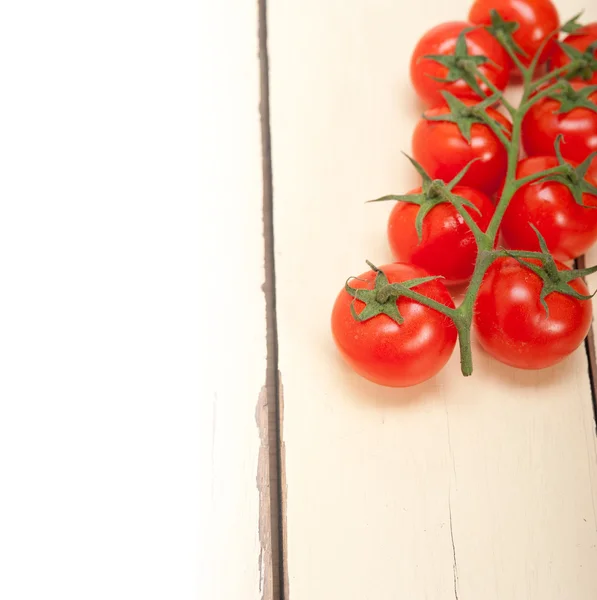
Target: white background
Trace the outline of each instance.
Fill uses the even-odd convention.
[[[2,2],[0,13],[0,597],[6,600],[51,598],[73,599],[196,598],[199,594],[202,482],[198,457],[208,442],[198,434],[201,410],[201,297],[201,275],[214,242],[200,212],[201,165],[207,171],[200,119],[210,120],[205,92],[209,54],[201,45],[202,1],[76,0]]]

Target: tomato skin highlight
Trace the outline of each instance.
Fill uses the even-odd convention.
[[[345,361],[361,376],[380,385],[395,387],[407,387],[423,382],[437,374],[447,362],[453,352],[457,338],[456,328],[450,319],[437,311],[405,297],[397,299],[398,308],[405,321],[400,325],[383,313],[364,322],[356,321],[349,310],[352,302],[358,314],[363,309],[364,303],[354,299],[343,289],[337,297],[332,312],[331,324],[334,340]],[[395,263],[379,267],[391,284],[429,275],[422,268],[403,263]],[[447,289],[440,280],[434,280],[412,289],[453,309],[454,303]],[[376,272],[369,271],[350,281],[351,287],[373,289]]]
[[[476,188],[491,197],[503,183],[507,170],[508,157],[505,147],[487,125],[480,123],[473,123],[471,130],[471,139],[470,143],[463,137],[456,124],[448,121],[433,121],[422,118],[418,122],[413,133],[412,142],[412,153],[415,160],[420,163],[432,179],[440,179],[449,183],[472,159],[481,158],[478,162],[474,163],[460,182],[462,186]],[[511,123],[506,117],[491,107],[485,112],[504,126],[507,132],[511,132]],[[443,105],[425,111],[424,115],[431,116],[449,114],[450,110],[447,106]],[[475,101],[464,101],[468,105],[474,105]]]
[[[485,351],[502,363],[521,369],[542,369],[556,364],[568,356],[583,342],[590,328],[592,315],[592,301],[579,300],[555,291],[545,298],[549,311],[549,317],[540,302],[541,278],[513,258],[498,258],[489,268],[480,287],[475,306],[474,325],[478,340]],[[580,278],[569,283],[573,289],[586,296],[589,290]],[[567,266],[557,262],[558,270],[568,270]],[[536,265],[541,263],[537,260],[528,260]]]
[[[455,285],[467,282],[473,274],[477,253],[477,248],[474,236],[462,217],[450,203],[439,204],[430,210],[423,220],[422,239],[418,239],[415,224],[419,206],[413,203],[397,202],[389,217],[388,226],[388,238],[390,247],[395,258],[399,261],[411,263],[426,270],[429,274],[443,276],[445,285]],[[494,211],[494,206],[486,195],[472,188],[456,186],[453,193],[470,201],[480,210],[481,214],[469,208],[465,208],[482,231],[486,231]],[[422,192],[421,187],[407,193],[416,195]]]
[[[567,44],[583,52],[594,42],[597,41],[597,22],[594,22],[580,28],[575,32],[564,38],[563,43]],[[568,64],[571,59],[561,48],[556,47],[553,51],[550,57],[550,70],[555,70]],[[592,85],[597,84],[597,71],[592,74],[591,79],[585,80],[579,76],[571,80],[581,82],[587,85]],[[597,49],[593,54],[597,57]]]
[[[559,27],[560,21],[557,10],[551,0],[476,0],[470,10],[469,19],[472,23],[480,25],[489,25],[491,21],[490,10],[495,9],[505,21],[514,21],[519,23],[519,27],[513,34],[513,39],[528,56],[519,56],[523,65],[528,66],[544,40]],[[556,45],[550,41],[542,52],[539,62],[540,65],[547,59]]]
[[[472,26],[466,22],[448,22],[437,26],[426,32],[417,44],[411,58],[410,69],[411,80],[417,94],[427,105],[434,105],[444,101],[440,91],[448,91],[458,98],[478,100],[483,99],[463,80],[447,83],[436,81],[431,77],[444,79],[449,71],[446,67],[432,60],[423,58],[423,56],[435,54],[448,55],[454,54],[457,39],[462,30]],[[485,76],[503,92],[509,80],[509,57],[499,43],[485,29],[476,29],[465,35],[469,54],[486,56],[496,64],[486,63],[478,67]],[[487,96],[492,93],[480,82],[480,87]]]
[[[597,151],[597,113],[585,107],[579,107],[565,113],[558,113],[562,103],[556,99],[547,97],[540,100],[531,108],[524,118],[522,125],[522,142],[528,156],[555,156],[555,142],[558,135],[563,135],[560,148],[562,155],[565,159],[580,163],[584,161],[591,153]],[[586,84],[574,81],[571,86],[577,91],[583,88]],[[597,91],[588,97],[592,103],[597,104]]]
[[[550,181],[542,183],[530,183],[523,186],[514,194],[506,211],[502,223],[502,232],[505,243],[510,249],[539,251],[540,247],[536,235],[530,226],[529,221],[541,232],[551,253],[558,260],[571,260],[581,255],[597,241],[597,209],[583,207],[577,204],[568,188],[560,183]],[[518,162],[516,178],[522,178],[558,165],[557,157],[531,157]],[[597,206],[597,197],[590,194],[583,194],[583,203],[588,206]],[[597,179],[589,172],[585,179],[597,187]]]

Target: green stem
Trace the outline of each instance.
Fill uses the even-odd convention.
[[[533,90],[539,89],[543,85],[548,82],[558,78],[562,75],[566,74],[571,68],[572,62],[571,62],[563,66],[548,73],[534,81],[532,86]]]
[[[457,310],[457,317],[454,321],[458,330],[460,354],[461,371],[464,376],[468,376],[472,374],[473,369],[470,337],[475,300],[484,277],[485,273],[496,257],[494,253],[486,249],[480,249],[478,255],[474,272],[467,290],[464,301]]]
[[[471,344],[471,330],[475,301],[486,272],[494,260],[502,256],[517,256],[523,258],[541,258],[543,253],[518,251],[510,252],[493,250],[501,222],[514,193],[523,185],[545,176],[562,172],[562,166],[516,180],[516,172],[520,154],[522,122],[524,116],[533,104],[558,88],[558,83],[538,93],[531,99],[532,93],[545,83],[568,71],[570,64],[557,70],[533,82],[532,79],[538,63],[539,55],[545,46],[544,42],[528,68],[524,66],[516,53],[509,48],[502,36],[498,35],[498,39],[502,44],[522,74],[523,80],[523,94],[518,108],[503,100],[505,106],[512,118],[512,137],[508,139],[497,123],[488,117],[487,123],[506,148],[508,155],[507,171],[502,192],[494,213],[486,232],[483,236],[474,235],[479,249],[474,271],[463,302],[457,310],[454,322],[458,330],[462,374],[468,377],[473,371]],[[480,78],[490,90],[496,91],[487,78],[480,74]]]
[[[516,108],[504,97],[502,92],[481,70],[475,67],[476,68],[472,70],[472,74],[478,77],[493,93],[499,97],[500,101],[510,114],[511,116],[516,112]]]
[[[448,200],[463,219],[473,234],[478,246],[481,244],[486,235],[479,227],[470,214],[458,199],[458,196],[448,191]]]
[[[457,328],[460,354],[461,373],[465,376],[469,376],[472,375],[473,367],[471,341],[471,328],[470,324],[457,325]]]
[[[511,257],[526,258],[543,259],[545,256],[545,254],[541,252],[529,251],[505,250],[497,250],[492,252],[492,256],[496,259],[502,257]]]
[[[510,47],[507,39],[501,32],[497,34],[497,39],[513,61],[525,80],[528,76],[528,69],[524,65],[518,56]]]
[[[486,233],[490,240],[493,246],[502,220],[509,203],[517,188],[516,183],[516,171],[519,157],[521,132],[521,115],[517,112],[513,119],[513,124],[511,142],[507,148],[508,152],[508,167],[504,187],[499,201]],[[526,101],[527,91],[523,96],[523,100]]]
[[[487,123],[506,148],[508,156],[507,170],[502,192],[493,216],[485,234],[479,236],[474,228],[465,220],[475,235],[478,249],[478,254],[473,274],[464,299],[453,318],[458,331],[460,352],[461,370],[464,376],[471,375],[473,370],[471,343],[471,331],[475,302],[486,271],[497,257],[514,256],[520,258],[546,258],[542,252],[493,250],[502,219],[514,194],[521,186],[546,176],[562,173],[565,169],[560,166],[516,180],[516,172],[520,154],[522,122],[525,115],[532,105],[558,88],[562,84],[557,82],[532,96],[542,85],[555,79],[572,69],[572,63],[553,71],[533,82],[533,77],[539,61],[539,57],[549,40],[544,41],[528,67],[524,66],[518,56],[509,46],[503,35],[498,34],[497,38],[505,49],[523,76],[523,94],[517,109],[501,97],[504,105],[512,117],[512,132],[509,140],[497,123],[488,117]],[[481,73],[477,71],[477,75],[489,89],[496,93],[502,93]]]
[[[397,295],[406,297],[419,302],[443,314],[453,320],[456,318],[457,310],[449,307],[426,296],[398,284],[390,284],[381,289],[378,296],[378,301],[381,303],[388,301],[391,295]]]
[[[492,118],[486,111],[482,110],[483,111],[479,111],[478,115],[490,128],[503,145],[508,149],[512,141],[510,141],[497,121]]]
[[[528,101],[527,101],[519,107],[518,112],[520,112],[524,115],[535,104],[542,99],[552,94],[556,91],[560,90],[562,86],[562,81],[560,80],[552,85],[531,96]]]
[[[559,165],[559,166],[544,170],[522,178],[517,179],[513,182],[515,191],[527,184],[538,180],[542,178],[547,176],[559,174],[563,174],[567,172],[567,167],[563,165]]]

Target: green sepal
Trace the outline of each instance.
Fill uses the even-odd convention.
[[[447,68],[448,72],[445,78],[440,78],[429,76],[433,80],[443,83],[452,83],[459,80],[465,81],[476,93],[482,97],[486,95],[480,86],[473,72],[480,65],[489,63],[499,68],[495,63],[485,56],[477,55],[470,55],[467,48],[465,35],[476,28],[473,27],[465,29],[459,34],[453,54],[447,55],[436,54],[424,55],[422,58],[434,61],[442,65]]]
[[[575,90],[571,84],[567,80],[562,80],[559,85],[559,89],[554,90],[548,97],[560,102],[560,106],[556,112],[560,114],[569,112],[577,108],[585,108],[597,113],[597,104],[589,100],[590,96],[597,91],[597,85],[593,85],[580,88],[579,90]]]
[[[529,262],[517,254],[506,251],[506,254],[510,256],[541,278],[543,283],[540,295],[540,302],[544,309],[548,318],[549,316],[549,308],[546,301],[547,296],[553,292],[557,292],[581,300],[589,300],[596,294],[586,295],[581,294],[570,286],[570,282],[580,277],[584,277],[597,271],[597,265],[593,267],[582,269],[559,271],[555,261],[548,248],[545,240],[541,233],[533,224],[529,222],[530,227],[534,230],[538,240],[542,255],[540,259],[543,262],[541,266]]]
[[[463,137],[470,145],[471,141],[471,132],[472,126],[476,123],[483,125],[488,125],[481,115],[481,111],[487,115],[487,108],[486,101],[480,102],[471,106],[466,105],[463,101],[448,92],[444,91],[442,95],[451,112],[441,115],[434,115],[430,116],[423,114],[423,118],[429,121],[443,121],[455,124]],[[506,134],[507,132],[504,125],[498,121],[494,121]]]
[[[578,19],[583,15],[584,11],[583,10],[563,24],[560,28],[561,31],[569,34],[573,34],[583,26],[579,22],[578,24]]]
[[[534,184],[549,182],[555,182],[563,185],[568,188],[577,204],[585,208],[592,209],[597,208],[597,206],[588,206],[583,203],[582,195],[585,193],[597,196],[597,187],[586,181],[585,176],[593,160],[597,155],[597,151],[592,153],[581,163],[575,168],[564,159],[561,153],[561,142],[564,137],[560,134],[556,138],[554,146],[556,156],[560,165],[566,167],[565,173],[559,174],[555,174],[546,176],[538,179]]]
[[[371,200],[366,201],[366,203],[371,203],[387,201],[399,201],[422,205],[421,204],[425,201],[425,196],[423,192],[419,194],[412,194],[396,195],[392,194],[384,196]]]
[[[496,9],[490,9],[491,25],[486,26],[487,31],[488,31],[505,46],[515,53],[526,58],[528,55],[516,42],[513,37],[513,35],[519,28],[519,23],[512,21],[505,21],[501,16]]]
[[[422,179],[423,185],[422,184],[424,191],[426,187],[432,183],[432,179],[422,166],[415,159],[404,152],[402,153],[410,162]]]
[[[557,43],[566,55],[570,58],[571,62],[576,62],[577,64],[571,67],[564,77],[567,79],[578,77],[586,81],[590,80],[597,69],[597,59],[594,54],[597,49],[597,41],[589,45],[584,52],[570,45],[563,42],[557,41]]]
[[[449,203],[457,207],[467,207],[480,215],[481,211],[474,203],[463,197],[451,193],[455,186],[460,182],[474,162],[481,160],[478,157],[470,161],[450,182],[446,183],[441,180],[432,180],[419,162],[403,152],[422,178],[422,192],[418,194],[388,195],[369,201],[369,203],[393,200],[415,204],[420,207],[415,218],[415,227],[419,243],[422,239],[423,222],[428,213],[436,206],[443,203]]]
[[[464,177],[472,165],[477,162],[481,160],[481,157],[476,157],[467,163],[461,170],[451,181],[446,184],[446,188],[451,192],[460,182]],[[470,207],[475,209],[479,214],[481,214],[480,210],[473,204],[469,201],[463,198],[464,204],[466,205],[470,205]]]
[[[385,314],[400,325],[405,321],[397,306],[397,299],[402,295],[401,291],[415,287],[440,278],[439,276],[430,276],[417,278],[390,285],[385,274],[367,260],[368,265],[376,272],[376,276],[373,289],[365,289],[353,288],[349,283],[352,278],[345,283],[345,291],[355,299],[350,306],[351,313],[354,319],[360,322],[364,322],[381,314]],[[358,314],[353,303],[357,300],[364,302],[366,307]]]

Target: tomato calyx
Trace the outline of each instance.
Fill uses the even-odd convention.
[[[584,11],[580,11],[579,13],[570,19],[561,26],[560,29],[563,33],[573,34],[584,26],[580,23],[578,21],[582,15],[583,15]]]
[[[577,90],[567,81],[563,80],[546,96],[560,103],[560,107],[556,111],[557,114],[568,113],[577,108],[585,108],[597,113],[597,105],[589,99],[591,95],[597,91],[597,85],[586,86]]]
[[[555,292],[570,296],[579,300],[590,300],[597,291],[590,295],[582,295],[571,286],[570,282],[581,277],[587,276],[597,271],[597,265],[592,267],[583,269],[559,270],[553,257],[550,253],[545,240],[541,233],[533,224],[529,223],[537,236],[541,252],[529,252],[504,250],[503,254],[511,257],[540,277],[542,281],[542,286],[540,294],[540,302],[545,311],[547,317],[549,317],[549,308],[546,301],[548,295]],[[524,258],[537,258],[541,261],[541,265],[530,262]]]
[[[420,302],[452,318],[456,310],[411,290],[412,288],[434,280],[443,278],[439,276],[432,276],[417,278],[397,283],[390,284],[385,274],[378,268],[370,262],[366,261],[368,265],[376,274],[374,285],[373,289],[353,288],[349,283],[353,278],[349,278],[345,285],[345,291],[353,297],[353,301],[350,307],[351,313],[354,319],[361,323],[384,313],[399,325],[403,324],[404,319],[398,308],[397,301],[399,297],[404,296]],[[361,312],[357,314],[354,304],[357,300],[366,304]]]
[[[585,177],[593,160],[597,155],[597,151],[592,153],[581,163],[575,168],[564,159],[561,153],[561,148],[562,134],[557,136],[555,143],[555,151],[559,164],[560,172],[556,172],[539,178],[533,183],[555,182],[566,186],[571,193],[576,203],[585,208],[595,209],[597,206],[590,206],[583,203],[583,194],[589,194],[597,196],[597,188],[586,180]]]
[[[429,115],[423,114],[423,118],[429,121],[451,122],[455,124],[463,137],[470,146],[471,140],[471,132],[473,124],[481,124],[488,125],[498,137],[503,144],[508,145],[509,141],[506,136],[508,132],[504,125],[491,117],[487,112],[487,108],[492,104],[499,100],[500,96],[496,94],[474,105],[468,105],[463,102],[448,92],[444,91],[442,93],[450,112],[437,115]]]
[[[569,79],[579,77],[586,81],[590,80],[597,71],[597,59],[594,54],[597,49],[597,40],[589,45],[584,52],[579,50],[568,44],[558,41],[557,44],[570,59],[564,78]]]
[[[477,157],[470,161],[451,181],[447,183],[439,179],[432,179],[420,164],[407,154],[403,153],[421,177],[422,181],[421,188],[423,192],[416,194],[388,195],[369,201],[369,203],[393,200],[415,204],[420,207],[415,218],[415,229],[420,242],[422,238],[423,223],[425,218],[434,207],[443,203],[451,203],[467,223],[475,236],[484,235],[465,209],[466,206],[480,215],[481,211],[473,202],[461,196],[452,193],[453,189],[465,176],[472,164],[481,159]]]
[[[493,35],[505,48],[511,52],[526,58],[528,57],[528,53],[523,50],[516,42],[513,37],[513,35],[520,27],[519,23],[515,21],[508,21],[504,20],[496,9],[491,9],[490,12],[491,24],[485,27],[487,31]]]
[[[440,54],[431,54],[425,55],[420,58],[431,60],[440,64],[445,67],[448,71],[444,78],[439,78],[434,76],[428,75],[431,79],[441,83],[452,83],[459,80],[465,81],[473,91],[483,98],[487,95],[481,88],[476,76],[478,73],[478,66],[488,63],[499,69],[503,68],[486,56],[480,55],[471,55],[468,51],[465,35],[470,32],[476,29],[476,27],[467,27],[458,36],[453,54],[446,55]]]

